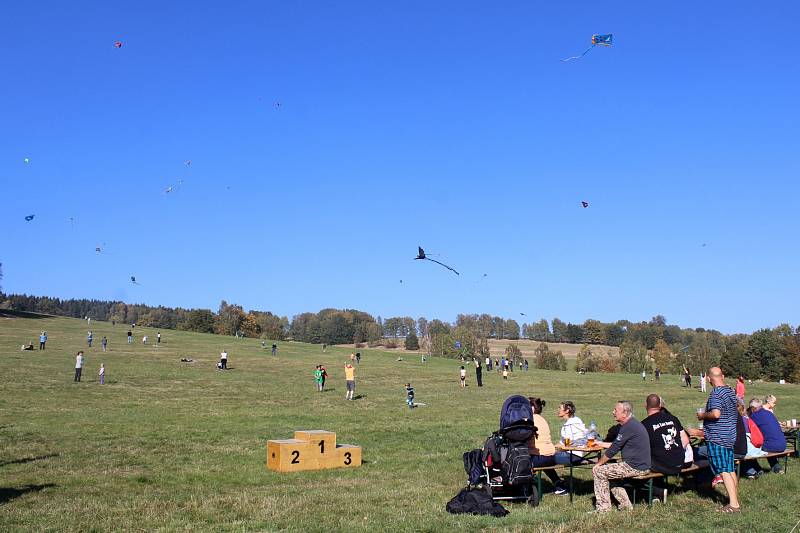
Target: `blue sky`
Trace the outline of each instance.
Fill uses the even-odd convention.
[[[746,332],[787,322],[797,325],[798,206],[800,65],[794,58],[800,5],[713,1],[700,4],[477,2],[232,2],[210,5],[185,2],[70,2],[15,3],[6,7],[0,33],[0,196],[3,200],[0,252],[4,291],[216,309],[221,299],[288,316],[325,307],[356,308],[381,316],[411,315],[453,320],[458,312],[582,320],[647,320],[657,313],[682,326]],[[614,33],[614,47],[594,49],[581,61],[558,61],[584,51],[593,33]],[[463,274],[458,277],[433,263],[413,261],[418,244]]]

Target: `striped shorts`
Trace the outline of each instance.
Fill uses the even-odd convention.
[[[712,471],[716,476],[724,472],[732,473],[735,472],[734,459],[734,453],[732,448],[727,448],[714,443],[708,442],[707,447],[709,457]]]

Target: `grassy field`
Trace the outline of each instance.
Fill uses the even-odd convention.
[[[592,508],[590,472],[582,471],[575,501],[547,494],[538,509],[515,503],[506,518],[449,515],[443,508],[465,483],[461,453],[480,445],[497,424],[501,403],[510,394],[538,395],[548,399],[546,417],[555,433],[559,428],[554,412],[559,400],[573,399],[583,420],[596,420],[603,431],[610,425],[614,400],[631,399],[641,419],[645,394],[662,393],[674,413],[688,423],[694,410],[705,403],[703,393],[680,387],[678,376],[664,376],[659,384],[629,375],[578,375],[572,372],[515,371],[506,383],[494,373],[484,376],[485,387],[476,388],[471,367],[467,389],[457,387],[459,362],[435,358],[426,363],[397,353],[365,350],[357,375],[357,401],[345,402],[342,364],[349,350],[294,343],[280,342],[277,358],[261,348],[260,341],[163,330],[163,344],[154,346],[155,330],[136,327],[136,343],[127,346],[124,326],[92,322],[96,347],[87,350],[83,382],[73,383],[75,352],[85,348],[86,322],[67,318],[0,318],[0,353],[4,360],[0,409],[0,530],[7,531],[514,531],[602,531],[634,528],[652,531],[789,531],[800,518],[800,463],[792,458],[787,475],[766,474],[756,481],[741,480],[740,491],[744,512],[740,515],[718,514],[719,503],[691,492],[671,494],[668,503],[598,517],[585,515]],[[289,437],[298,429],[325,429],[337,432],[339,442],[363,445],[364,466],[354,469],[280,474],[265,470],[265,441]],[[794,385],[752,384],[747,395],[777,394],[779,418],[800,418],[800,389]],[[323,362],[330,373],[329,390],[318,394],[311,379],[314,365]],[[21,343],[38,340],[40,330],[49,331],[46,351],[21,352]],[[424,407],[407,409],[403,384],[411,380]],[[229,372],[215,371],[215,364],[223,347],[230,353]],[[102,361],[107,368],[106,385],[99,385],[96,374]],[[102,354],[99,340],[107,335],[110,351]],[[152,343],[140,344],[145,330]],[[182,357],[194,358],[195,363],[180,363]]]

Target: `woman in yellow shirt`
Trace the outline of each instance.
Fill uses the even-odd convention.
[[[536,430],[536,435],[530,439],[528,444],[531,457],[531,463],[533,468],[555,466],[555,448],[552,442],[550,428],[547,422],[541,415],[542,411],[546,404],[545,400],[537,397],[528,397],[533,411],[533,419]],[[543,471],[545,472],[553,484],[557,495],[567,494],[567,490],[562,480],[555,469],[548,469]]]

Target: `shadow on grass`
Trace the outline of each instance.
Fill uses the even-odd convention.
[[[353,398],[353,400],[357,400],[362,399],[366,397],[366,395],[355,395]]]
[[[26,485],[18,488],[12,487],[0,487],[0,506],[27,493],[32,492],[38,492],[46,488],[54,487],[57,485],[50,483],[40,485]]]
[[[50,454],[33,457],[29,457],[0,462],[0,467],[9,465],[14,464],[22,464],[39,460],[41,460],[59,456],[61,454],[55,453]]]

